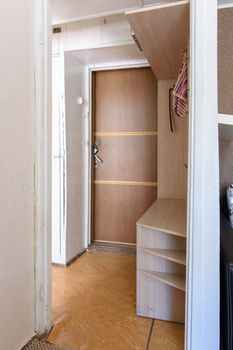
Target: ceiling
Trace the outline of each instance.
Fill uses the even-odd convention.
[[[58,24],[67,23],[83,19],[91,18],[95,17],[99,17],[112,14],[122,13],[130,9],[136,9],[136,8],[148,6],[160,3],[173,2],[175,0],[94,0],[52,0],[52,20],[53,24]]]
[[[179,0],[93,0],[51,0],[52,4],[52,20],[53,24],[59,24],[72,22],[83,19],[98,17],[125,12],[127,10],[139,8],[153,5],[161,3],[166,3],[178,1]],[[233,0],[218,0],[219,6],[233,6]]]

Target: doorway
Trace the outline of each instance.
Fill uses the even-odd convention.
[[[209,268],[211,264],[215,277],[217,272],[215,254],[207,255],[205,249],[208,244],[209,231],[211,235],[211,243],[216,242],[217,232],[213,237],[213,232],[216,232],[218,226],[213,218],[217,217],[217,211],[215,207],[213,211],[208,210],[208,216],[205,211],[194,210],[195,208],[204,207],[202,197],[208,198],[208,203],[215,203],[216,185],[216,176],[209,172],[213,167],[209,166],[209,171],[200,174],[200,169],[204,169],[207,158],[203,156],[197,157],[192,156],[190,160],[191,168],[196,168],[195,173],[190,179],[191,196],[189,200],[190,207],[189,212],[192,221],[197,223],[194,228],[202,234],[192,236],[189,246],[190,250],[189,265],[189,284],[187,321],[188,319],[187,348],[198,341],[199,349],[206,348],[206,344],[212,341],[213,348],[216,348],[218,334],[217,329],[217,308],[212,303],[218,298],[211,297],[216,293],[215,283],[214,288],[206,288],[204,293],[200,295],[199,288],[190,288],[197,284],[208,286],[214,274],[209,274]],[[213,117],[215,110],[212,103],[216,98],[214,89],[216,76],[213,70],[213,65],[209,65],[208,57],[212,58],[211,63],[215,58],[216,54],[213,43],[214,21],[209,24],[207,29],[205,18],[214,18],[216,9],[209,1],[206,7],[193,5],[191,11],[194,26],[191,28],[192,50],[199,53],[192,62],[193,86],[193,91],[191,103],[193,110],[192,120],[195,125],[191,125],[190,130],[192,138],[190,144],[190,151],[192,155],[197,153],[201,155],[201,146],[208,146],[205,154],[214,154],[212,145],[209,141],[213,140],[214,149],[216,149],[215,134],[211,135],[210,130],[215,130],[216,121]],[[50,279],[47,270],[50,259],[49,245],[50,240],[43,230],[36,230],[38,234],[38,257],[36,263],[36,277],[39,281],[36,285],[37,301],[36,330],[40,332],[50,327],[49,308]],[[47,178],[43,165],[48,161],[46,137],[39,142],[40,151],[42,155],[42,160],[38,167],[44,175],[40,178]],[[46,196],[41,201],[43,205],[37,204],[39,220],[49,225],[45,212]],[[38,41],[38,49],[42,55],[47,54],[47,46],[41,47],[41,32],[47,33],[47,28],[42,27]],[[43,65],[38,81],[46,86],[47,82],[43,80],[47,73]],[[207,91],[203,89],[203,82],[209,80],[206,78],[211,78],[211,89]],[[194,336],[200,332],[204,322],[207,331],[202,333],[201,340]],[[205,224],[212,221],[213,229],[204,232]],[[46,7],[38,11],[43,19],[47,16]],[[47,100],[41,101],[40,105],[47,109]],[[203,109],[200,101],[209,101]],[[42,59],[37,68],[44,64]],[[205,302],[207,299],[211,301],[211,305]],[[42,187],[46,194],[47,186]],[[202,278],[200,282],[200,271],[202,271]],[[45,296],[41,301],[43,290]],[[202,51],[198,45],[200,41],[201,49],[206,48]],[[197,188],[197,196],[193,194]],[[203,189],[202,196],[198,194]],[[38,194],[42,188],[38,187]],[[208,257],[208,264],[204,263]],[[42,92],[38,89],[37,95]],[[41,288],[41,279],[44,283]],[[213,33],[209,30],[211,25]],[[207,139],[208,132],[211,136]],[[208,218],[211,212],[211,220]],[[196,266],[193,272],[192,266]],[[197,307],[191,307],[196,303]],[[210,312],[206,313],[206,308],[210,311]],[[192,225],[189,229],[194,230]],[[204,186],[208,181],[208,186]],[[212,337],[213,333],[217,336]],[[205,64],[203,69],[203,61]],[[191,328],[192,319],[193,323]]]
[[[156,199],[157,190],[157,82],[150,67],[145,68],[135,68],[93,72],[93,119],[92,142],[93,146],[92,187],[92,241],[125,244],[136,244],[136,223],[139,218]]]
[[[96,168],[93,154],[90,160],[92,166],[93,204],[93,241],[108,243],[111,247],[105,245],[105,252],[88,252],[83,255],[65,271],[59,267],[53,267],[53,314],[55,325],[49,339],[53,343],[74,348],[84,346],[94,349],[101,343],[101,349],[108,348],[137,349],[144,350],[149,343],[151,348],[164,349],[164,344],[167,338],[172,342],[174,349],[182,349],[184,342],[184,326],[180,324],[168,324],[167,322],[136,316],[136,263],[135,250],[131,249],[131,256],[126,249],[126,245],[135,245],[136,223],[140,217],[157,198],[157,81],[149,67],[128,67],[122,68],[112,69],[95,71],[91,73],[93,90],[92,101],[93,106],[92,131],[92,143],[96,145],[97,153]],[[107,226],[103,237],[101,230]],[[69,88],[69,99],[73,93]],[[118,246],[114,254],[112,247]],[[61,288],[64,294],[58,292]],[[124,335],[127,328],[127,336]]]

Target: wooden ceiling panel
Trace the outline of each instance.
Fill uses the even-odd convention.
[[[127,17],[142,48],[145,55],[149,62],[154,73],[158,80],[176,79],[177,77],[182,60],[183,50],[189,46],[189,1],[180,1],[178,2],[170,3],[126,12]]]

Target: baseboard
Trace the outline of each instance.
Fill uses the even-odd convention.
[[[83,249],[83,250],[68,262],[66,263],[66,267],[68,267],[81,257],[87,250],[88,249]]]
[[[69,260],[66,264],[54,263],[51,264],[54,266],[58,266],[66,268],[68,267],[81,257],[87,250],[88,249],[84,249],[73,258]]]
[[[88,252],[95,252],[111,254],[130,255],[136,255],[136,245],[134,244],[125,244],[117,243],[102,241],[94,241],[88,246],[87,251]]]

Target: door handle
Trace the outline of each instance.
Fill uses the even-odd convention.
[[[103,160],[98,156],[99,150],[96,142],[95,142],[92,147],[92,153],[94,157],[94,164],[96,169],[99,166],[97,165],[103,163]]]

